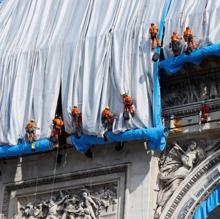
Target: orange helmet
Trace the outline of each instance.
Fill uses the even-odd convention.
[[[56,116],[54,120],[53,118],[53,121],[54,125],[61,126],[65,125],[64,124],[64,123],[61,116]]]

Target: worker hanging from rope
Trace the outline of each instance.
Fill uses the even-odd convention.
[[[37,126],[36,122],[32,119],[33,120],[30,120],[27,124],[25,128],[26,132],[25,138],[30,144],[31,142],[31,146],[32,150],[35,150],[35,144],[33,143],[37,138],[36,130],[39,129]]]
[[[60,139],[62,134],[64,130],[64,124],[63,120],[61,116],[56,116],[53,120],[53,126],[51,134],[51,141],[55,143],[55,147],[59,147],[59,139]]]
[[[173,53],[175,57],[179,55],[181,51],[181,45],[180,40],[183,38],[180,36],[175,32],[174,31],[171,37],[171,42],[169,46],[172,50]]]
[[[187,43],[187,47],[185,52],[186,54],[190,54],[193,50],[194,49],[196,49],[196,44],[193,38],[193,34],[191,29],[189,28],[191,27],[186,27],[185,31],[183,33],[183,37],[186,43]]]
[[[104,137],[104,141],[107,141],[108,139],[107,134],[110,129],[111,131],[114,121],[115,118],[113,113],[110,110],[109,106],[105,106],[104,110],[102,112],[102,123],[104,128],[104,132],[103,137]]]
[[[152,23],[151,24],[151,25],[149,29],[149,32],[151,40],[151,49],[154,50],[156,45],[159,47],[161,47],[161,45],[160,41],[158,37],[158,28],[156,24]]]
[[[71,111],[72,120],[74,129],[75,129],[75,134],[76,138],[80,138],[81,134],[82,126],[82,114],[80,110],[77,106],[74,106]]]
[[[130,96],[126,94],[123,94],[122,96],[123,98],[124,110],[123,114],[124,120],[128,120],[130,119],[130,115],[128,114],[131,114],[132,118],[135,114],[134,105],[132,100]]]

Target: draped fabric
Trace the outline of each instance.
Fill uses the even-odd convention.
[[[7,0],[0,8],[0,118],[0,144],[16,144],[18,139],[23,137],[25,133],[24,127],[29,119],[34,118],[39,128],[39,138],[50,136],[51,122],[55,114],[60,87],[62,91],[62,103],[64,119],[67,132],[72,132],[71,118],[69,113],[72,106],[76,105],[80,107],[83,115],[83,133],[100,136],[103,131],[101,120],[101,111],[105,105],[109,105],[111,109],[117,118],[113,127],[113,132],[117,133],[128,129],[152,127],[153,69],[151,58],[150,43],[148,35],[148,28],[152,22],[159,23],[164,4],[164,0],[40,0]],[[128,93],[134,100],[136,111],[135,116],[125,123],[122,117],[123,110],[122,93]]]
[[[69,113],[72,106],[76,105],[80,107],[82,111],[82,115],[83,133],[91,135],[101,135],[103,131],[101,120],[101,111],[105,105],[109,105],[114,114],[116,114],[116,119],[112,129],[114,133],[122,132],[128,129],[152,127],[152,112],[153,74],[150,47],[146,39],[148,39],[148,27],[152,21],[159,23],[163,7],[158,11],[157,4],[163,5],[163,1],[135,0],[125,1],[117,0],[113,1],[105,0],[87,1],[85,5],[80,2],[82,8],[78,18],[82,20],[75,22],[73,18],[71,25],[76,26],[78,32],[74,36],[74,44],[65,49],[65,55],[67,56],[63,62],[63,84],[62,82],[64,117],[67,131],[72,133],[71,117]],[[129,122],[124,122],[122,117],[123,111],[122,93],[127,93],[134,99],[136,110],[135,118],[131,118]],[[79,10],[79,4],[77,4],[77,8],[72,10]],[[86,13],[83,18],[83,12]]]
[[[173,56],[173,55],[169,46],[170,38],[173,32],[177,32],[178,34],[182,35],[184,30],[188,26],[192,29],[194,36],[196,42],[199,48],[212,44],[220,43],[220,26],[219,22],[220,12],[220,1],[212,0],[214,1],[204,0],[172,0],[168,15],[167,16],[165,24],[164,47],[164,53],[166,58]]]

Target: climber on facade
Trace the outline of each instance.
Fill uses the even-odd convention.
[[[153,51],[155,47],[156,44],[158,47],[161,47],[161,45],[160,41],[158,37],[158,28],[156,24],[152,23],[151,24],[151,25],[149,29],[149,32],[151,40],[151,47]]]
[[[75,136],[78,138],[80,138],[81,134],[82,126],[82,114],[80,110],[77,106],[74,106],[71,111],[72,120],[74,129],[75,129]]]
[[[108,140],[107,135],[108,131],[111,130],[114,122],[114,115],[110,110],[109,106],[105,106],[104,110],[102,112],[102,123],[104,128],[104,132],[103,137],[104,137],[104,141],[107,141]]]
[[[123,98],[124,110],[123,114],[124,120],[128,120],[130,119],[130,115],[128,114],[131,114],[132,118],[135,114],[134,105],[132,100],[130,96],[126,94],[123,94],[122,96]]]
[[[179,55],[181,51],[181,45],[180,40],[183,38],[180,36],[175,32],[174,31],[171,37],[171,42],[169,46],[172,50],[173,53],[175,57]]]
[[[39,129],[37,126],[36,122],[32,119],[33,120],[30,120],[27,124],[25,128],[26,132],[25,138],[27,142],[31,143],[31,149],[34,151],[35,150],[35,146],[34,141],[36,141],[37,137],[36,130]]]
[[[31,143],[36,140],[37,137],[36,130],[39,129],[37,126],[36,122],[32,119],[33,120],[30,120],[27,124],[25,128],[26,132],[26,140],[30,143]]]
[[[190,27],[186,27],[185,31],[183,33],[183,37],[186,43],[187,43],[187,47],[185,52],[187,53],[185,54],[189,54],[194,50],[192,49],[196,49],[196,45],[194,40],[192,30],[191,31]]]
[[[51,134],[51,141],[54,142],[56,147],[59,147],[59,140],[64,130],[64,124],[63,120],[61,116],[56,116],[53,120],[53,126]]]

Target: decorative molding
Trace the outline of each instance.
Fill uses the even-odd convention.
[[[122,215],[124,206],[123,206],[125,195],[126,180],[127,168],[129,164],[125,164],[90,170],[81,171],[73,173],[58,175],[54,177],[50,176],[16,183],[7,184],[5,188],[3,210],[4,218],[10,218],[17,213],[19,214],[19,218],[26,218],[21,216],[22,212],[15,210],[21,207],[18,206],[28,207],[28,204],[34,208],[38,208],[43,205],[46,209],[46,203],[50,204],[54,201],[48,198],[50,193],[57,197],[57,200],[62,200],[65,196],[65,202],[61,203],[65,205],[63,211],[67,209],[67,204],[72,202],[73,198],[77,199],[78,207],[75,202],[75,211],[77,208],[82,214],[86,215],[87,209],[83,207],[79,210],[80,206],[85,206],[86,200],[87,195],[89,201],[96,203],[97,210],[93,205],[93,213],[84,218],[93,219],[99,218],[99,214],[105,212],[106,218],[108,213],[105,209],[112,209],[118,207],[118,214]],[[31,200],[33,200],[33,196],[34,192],[36,197],[34,202],[30,201],[26,203],[21,200],[28,200],[24,197],[32,197]],[[36,183],[39,190],[36,193]],[[116,213],[111,210],[111,214]],[[114,189],[116,185],[118,189]],[[91,208],[89,212],[92,212]],[[77,219],[82,217],[76,217]],[[95,216],[90,216],[94,214]]]
[[[216,147],[210,147],[208,152],[209,156],[194,169],[181,183],[176,189],[172,196],[166,204],[160,217],[160,219],[179,219],[192,218],[194,213],[196,209],[200,204],[207,196],[213,190],[219,185],[220,179],[220,171],[219,167],[220,159],[220,154],[219,145],[216,145]],[[202,178],[202,183],[200,182]]]
[[[18,198],[18,212],[14,218],[19,219],[33,218],[50,219],[60,218],[64,219],[71,218],[76,218],[97,219],[101,216],[105,216],[105,218],[111,217],[117,215],[118,205],[117,206],[118,200],[118,182],[112,182],[99,185],[94,185],[86,188],[76,189],[64,190],[53,192],[53,196],[51,193],[43,194],[39,194],[38,198],[28,197]]]
[[[159,219],[162,212],[166,204],[172,195],[176,190],[181,183],[189,174],[201,161],[205,159],[205,150],[201,147],[200,147],[196,141],[190,141],[184,146],[180,146],[176,141],[170,146],[168,146],[167,150],[163,153],[159,162],[159,172],[158,176],[159,184],[159,190],[157,198],[157,206],[154,217],[155,219]]]

